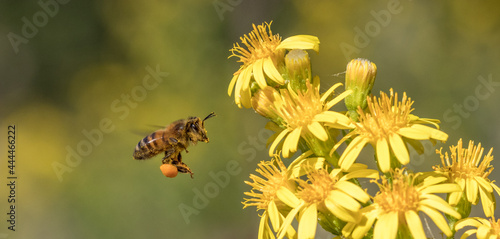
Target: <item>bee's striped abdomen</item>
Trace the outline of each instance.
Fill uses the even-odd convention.
[[[163,137],[163,130],[158,130],[160,131],[156,131],[142,139],[136,146],[135,150],[133,155],[134,159],[141,160],[148,159],[164,151],[165,146],[163,145],[167,142],[164,142]]]

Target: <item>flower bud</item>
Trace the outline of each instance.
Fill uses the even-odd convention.
[[[274,106],[276,101],[281,101],[281,97],[278,92],[275,88],[269,86],[257,91],[253,96],[251,101],[253,109],[259,114],[271,120],[279,125],[283,125],[283,119],[279,117]]]
[[[292,89],[296,91],[301,91],[303,92],[307,90],[306,81],[311,79],[311,68],[310,59],[307,52],[303,50],[299,49],[294,49],[287,54],[285,58],[285,63],[288,73],[289,83]]]
[[[352,90],[353,92],[345,98],[345,103],[350,115],[351,119],[358,121],[358,116],[357,110],[359,106],[363,110],[365,110],[367,106],[367,98],[371,93],[375,79],[377,71],[376,65],[368,60],[359,58],[355,59],[348,63],[346,71],[346,79],[345,86],[346,90]]]

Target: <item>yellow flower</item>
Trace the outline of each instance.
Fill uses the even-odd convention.
[[[487,155],[483,157],[484,148],[482,148],[480,142],[476,147],[473,141],[469,141],[468,149],[464,149],[462,145],[462,139],[459,139],[457,146],[450,146],[451,160],[447,151],[444,156],[441,152],[442,148],[435,151],[440,154],[442,166],[433,166],[435,171],[447,177],[450,181],[459,184],[463,191],[452,193],[449,197],[449,203],[452,205],[457,205],[464,192],[468,202],[476,205],[480,197],[484,212],[487,217],[493,216],[495,207],[493,188],[500,195],[500,188],[493,183],[488,177],[491,173],[494,167],[489,163],[493,160],[492,152],[493,148],[490,149]]]
[[[247,184],[253,187],[250,192],[243,193],[251,198],[244,199],[244,208],[254,206],[259,210],[264,210],[261,219],[259,230],[259,238],[274,238],[274,235],[270,227],[268,222],[270,222],[274,231],[278,231],[284,219],[282,212],[291,210],[287,205],[279,200],[276,194],[279,189],[283,187],[294,191],[296,186],[294,181],[288,179],[287,170],[285,166],[278,156],[273,161],[265,162],[266,161],[259,162],[257,171],[261,176],[261,177],[251,174],[250,177],[254,182],[244,181]],[[286,232],[291,236],[295,234],[295,232],[292,228]]]
[[[446,193],[460,190],[459,185],[452,183],[441,183],[447,180],[446,177],[439,177],[432,176],[422,177],[422,174],[410,174],[398,169],[391,171],[392,179],[392,185],[386,177],[382,177],[381,183],[378,183],[380,190],[374,198],[374,203],[360,210],[362,217],[360,221],[356,223],[350,222],[342,229],[343,233],[345,237],[361,238],[369,231],[373,224],[375,224],[373,238],[377,239],[386,238],[391,239],[396,237],[398,230],[411,233],[413,238],[426,238],[422,224],[418,214],[420,212],[427,214],[434,222],[447,236],[451,236],[452,232],[440,211],[457,218],[461,216],[444,200],[433,193]]]
[[[343,221],[356,222],[359,220],[358,213],[361,207],[361,203],[365,203],[369,201],[369,195],[359,186],[349,181],[351,179],[360,177],[369,178],[378,178],[378,172],[375,170],[366,169],[366,165],[356,165],[356,171],[345,174],[339,169],[333,169],[329,174],[326,169],[322,168],[318,169],[314,168],[309,168],[307,175],[308,181],[297,178],[300,187],[300,191],[295,194],[291,191],[283,187],[277,192],[277,196],[285,203],[289,206],[293,208],[283,222],[278,238],[282,238],[285,231],[289,229],[292,222],[296,215],[300,215],[298,218],[298,238],[314,238],[318,221],[318,213],[331,214]]]
[[[251,99],[250,85],[255,81],[261,90],[269,84],[266,78],[270,80],[272,84],[284,85],[285,81],[278,70],[278,66],[284,62],[284,55],[287,49],[311,49],[319,52],[319,40],[317,37],[308,35],[299,35],[290,37],[282,41],[278,34],[274,35],[270,29],[270,23],[264,23],[256,27],[253,23],[253,31],[248,34],[240,38],[241,42],[247,47],[245,48],[236,43],[230,51],[232,52],[231,56],[237,57],[242,64],[239,69],[234,75],[229,85],[228,92],[230,97],[234,86],[235,90],[235,103],[240,107],[250,108],[250,97]]]
[[[476,234],[477,239],[487,239],[500,238],[500,219],[496,221],[494,217],[487,220],[482,218],[476,217],[468,218],[458,221],[455,227],[456,230],[459,230],[466,226],[472,226],[477,228],[475,229],[470,229],[464,232],[460,239],[466,238],[474,234]]]
[[[332,154],[342,142],[349,138],[353,138],[343,153],[339,160],[339,164],[344,171],[349,168],[354,162],[365,145],[369,143],[375,148],[378,164],[381,171],[385,173],[394,168],[408,164],[410,160],[406,143],[408,143],[421,153],[422,144],[418,140],[437,140],[444,141],[448,138],[447,134],[437,129],[422,124],[432,124],[437,127],[438,120],[428,119],[423,119],[410,114],[413,110],[411,107],[414,102],[403,93],[402,101],[398,101],[397,96],[391,88],[389,96],[382,92],[380,98],[372,97],[368,97],[367,102],[369,112],[365,113],[359,109],[360,120],[355,129],[341,140],[333,149]]]
[[[326,100],[341,83],[336,84],[321,96],[319,93],[319,86],[314,86],[307,81],[306,86],[307,89],[304,93],[300,91],[296,93],[292,89],[285,90],[281,90],[281,94],[278,98],[276,93],[272,105],[268,105],[267,108],[274,112],[283,123],[279,131],[275,134],[275,138],[269,149],[269,155],[273,155],[279,143],[283,140],[282,152],[283,156],[287,158],[292,154],[297,151],[298,144],[301,137],[307,141],[319,139],[321,141],[327,141],[330,137],[326,127],[344,129],[352,127],[348,117],[340,113],[328,110],[350,93],[350,91],[344,92],[333,99]]]

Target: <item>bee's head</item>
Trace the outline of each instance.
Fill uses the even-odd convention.
[[[186,126],[187,128],[187,135],[188,133],[190,139],[193,143],[197,143],[199,141],[205,142],[209,142],[209,140],[207,136],[207,132],[204,125],[205,120],[215,116],[215,115],[214,111],[202,120],[198,117],[191,117],[189,118]]]

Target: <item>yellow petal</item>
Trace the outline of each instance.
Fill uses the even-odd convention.
[[[290,174],[289,178],[291,179],[300,177],[306,174],[310,170],[306,167],[303,166],[305,165],[309,165],[316,169],[319,169],[324,167],[325,158],[323,157],[315,157],[311,158],[306,158],[296,163],[297,159],[293,160],[294,165],[291,164],[288,169],[288,173]],[[307,151],[310,152],[312,151]]]
[[[320,101],[322,102],[326,101],[327,98],[333,93],[335,89],[343,85],[341,84],[343,83],[339,83],[335,84],[331,87],[324,93],[322,95]]]
[[[481,199],[482,206],[486,217],[492,217],[494,214],[495,205],[493,201],[492,194],[490,193],[485,192],[482,188],[479,188],[479,191]]]
[[[299,128],[294,129],[286,138],[283,145],[283,149],[282,153],[285,158],[288,158],[290,155],[290,153],[293,153],[297,151],[297,146],[301,135],[302,127],[297,127]]]
[[[479,186],[486,190],[487,192],[491,193],[493,192],[493,188],[491,184],[488,181],[487,182],[485,178],[477,176],[474,176],[475,181],[479,184]]]
[[[325,103],[325,109],[328,110],[339,102],[352,93],[352,90],[347,90],[336,97],[330,101]]]
[[[476,233],[477,238],[481,239],[485,238],[486,239],[486,238],[490,239],[491,237],[488,236],[489,232],[490,232],[490,228],[486,226],[482,225],[483,226],[478,227]]]
[[[399,135],[395,133],[394,133],[389,136],[389,140],[391,147],[392,151],[398,160],[402,165],[407,165],[410,161],[408,150],[405,145],[405,144]]]
[[[427,132],[426,131],[422,131],[417,129],[408,127],[403,127],[405,128],[401,128],[396,132],[400,135],[410,139],[421,140],[426,140],[430,138]]]
[[[457,184],[461,187],[462,191],[464,191],[466,186],[466,180],[464,178],[460,178],[458,181],[458,182],[455,180]]]
[[[279,230],[280,226],[280,214],[276,204],[272,199],[269,203],[268,207],[269,217],[272,227],[273,225],[273,230],[275,231]]]
[[[408,227],[413,237],[413,238],[417,239],[419,238],[426,239],[426,237],[420,218],[416,212],[412,210],[405,212],[405,218],[407,222]]]
[[[490,184],[497,193],[498,194],[500,195],[500,189],[497,185],[496,187],[496,183],[495,185],[493,182]]]
[[[353,172],[359,170],[367,169],[368,167],[367,165],[360,163],[356,163],[354,164],[353,164],[347,172]]]
[[[351,238],[351,235],[353,231],[356,227],[356,224],[351,222],[347,223],[342,229],[342,235],[347,238]],[[333,238],[336,239],[338,238]]]
[[[357,222],[359,219],[359,215],[354,212],[348,210],[338,205],[337,204],[336,200],[329,197],[328,196],[325,200],[325,205],[333,215],[346,222]]]
[[[359,239],[363,238],[366,234],[372,227],[373,224],[377,218],[377,211],[373,205],[373,204],[365,208],[361,209],[363,215],[357,224],[355,229],[352,232],[352,238],[355,239]]]
[[[331,128],[340,129],[353,129],[355,126],[356,125],[352,123],[348,117],[345,116],[337,118],[337,122],[336,123],[332,123],[326,122],[325,125]]]
[[[378,163],[381,171],[384,173],[388,172],[390,169],[390,158],[389,147],[386,139],[385,138],[381,138],[377,141],[376,146],[376,151]]]
[[[315,136],[322,141],[324,141],[328,140],[328,135],[325,130],[323,126],[320,123],[316,122],[312,122],[312,123],[307,125],[308,128],[311,133]]]
[[[349,169],[356,159],[361,151],[363,149],[367,142],[363,137],[355,137],[351,142],[344,151],[341,156],[339,160],[339,164],[341,168],[345,171]]]
[[[480,221],[475,219],[479,219],[475,217],[473,218],[468,218],[458,221],[455,225],[455,229],[458,230],[459,230],[466,226],[472,226],[477,228],[478,227],[482,225]],[[487,221],[486,219],[486,223],[490,223]]]
[[[316,36],[306,35],[297,35],[295,36],[289,37],[282,41],[276,48],[277,49],[311,49],[317,52],[319,52],[319,40]]]
[[[447,180],[449,180],[444,176],[434,174],[432,175],[426,175],[421,184],[423,187],[427,187],[433,185],[438,184]]]
[[[446,183],[444,184],[439,184],[426,187],[419,192],[424,193],[446,193],[457,192],[461,192],[461,189],[459,185],[454,183]]]
[[[264,213],[261,217],[261,219],[259,225],[258,239],[262,239],[273,238],[274,236],[272,234],[268,224],[267,223],[268,217],[266,212],[264,212]],[[270,237],[271,236],[273,237]]]
[[[478,203],[477,202],[478,190],[478,186],[476,180],[469,178],[467,179],[466,180],[466,194],[468,201],[474,204]]]
[[[308,164],[310,159],[309,156],[311,156],[313,154],[311,150],[307,151],[302,154],[291,163],[288,167],[289,178],[296,178],[303,175],[300,175],[301,170],[303,163]],[[319,158],[312,158],[316,160],[310,160],[312,161],[311,164],[314,165]]]
[[[230,82],[228,89],[228,95],[231,96],[235,83],[236,85],[236,80],[237,80],[239,75],[233,75],[232,80]]]
[[[244,69],[243,70],[239,75],[238,73],[238,77],[236,81],[235,92],[235,102],[241,109],[241,96],[244,80],[244,76],[243,72],[250,68],[248,68],[248,67]]]
[[[338,188],[337,189],[342,191],[352,197],[360,201],[360,202],[365,203],[369,201],[370,199],[369,195],[362,189],[360,187],[353,183],[348,181],[339,181],[334,185]]]
[[[314,116],[313,120],[319,122],[327,122],[333,124],[337,122],[337,119],[338,115],[343,115],[341,114],[336,112],[330,111],[325,111],[321,113]]]
[[[282,85],[284,84],[284,80],[283,78],[276,68],[271,58],[270,57],[263,59],[263,65],[264,71],[269,78],[279,84]]]
[[[308,239],[314,239],[317,225],[318,224],[317,207],[314,203],[309,206],[305,208],[305,210],[301,213],[299,221],[298,232],[298,238],[303,239],[301,238]]]
[[[451,193],[448,199],[449,204],[453,206],[456,206],[459,202],[461,198],[462,194],[462,192],[455,192]]]
[[[338,168],[334,168],[330,173],[330,177],[332,178],[336,178],[339,173],[343,172],[342,170]]]
[[[241,105],[242,105],[246,108],[251,108],[251,93],[250,88],[245,89],[247,90],[242,90],[241,93],[240,97],[241,101]]]
[[[280,131],[278,131],[269,137],[266,142],[266,148],[269,147],[270,143],[271,145],[280,133],[281,133],[282,129],[280,127]]]
[[[288,238],[297,238],[297,233],[293,227],[291,226],[289,226],[286,232],[287,239]],[[285,217],[283,216],[281,216],[281,220],[284,221],[285,219]],[[274,235],[269,239],[273,239],[275,238]]]
[[[444,233],[449,237],[453,236],[452,235],[452,233],[446,221],[443,217],[442,214],[433,209],[426,206],[423,206],[419,207],[419,210],[422,211],[428,215],[441,230]]]
[[[271,145],[270,149],[269,150],[269,156],[272,157],[273,157],[275,149],[278,144],[290,131],[291,130],[286,129],[282,131],[281,132],[276,138]]]
[[[458,219],[462,218],[461,217],[460,214],[456,211],[444,200],[436,196],[435,198],[431,199],[425,199],[420,201],[420,204],[443,212]]]
[[[366,235],[371,228],[372,225],[376,218],[372,218],[371,220],[370,218],[369,225],[371,226],[365,226],[369,224],[367,222],[366,225],[360,225],[355,228],[352,233],[351,237],[349,237],[347,238],[360,239],[365,238]]]
[[[431,127],[423,125],[417,124],[413,125],[412,124],[411,128],[419,130],[425,132],[429,135],[430,138],[442,141],[446,141],[448,139],[448,135],[445,133],[441,131]]]
[[[263,70],[263,59],[257,59],[253,64],[253,70],[254,78],[257,83],[261,89],[265,88],[267,85],[264,75]]]
[[[360,209],[361,205],[357,201],[347,194],[340,190],[334,190],[329,193],[328,198],[330,198],[335,201],[337,205],[341,206],[351,211],[357,212]]]
[[[465,231],[460,238],[461,239],[465,239],[474,234],[477,232],[477,229],[472,229]]]
[[[248,89],[249,89],[250,85],[251,75],[252,77],[252,72],[253,68],[251,66],[247,66],[241,73],[241,79],[239,79],[239,81],[241,80],[242,84],[241,85],[240,91],[244,91]]]
[[[378,220],[375,225],[374,230],[374,239],[391,239],[396,238],[397,231],[398,227],[398,213],[396,212],[388,212],[390,213],[382,214],[378,219]]]
[[[281,186],[276,193],[276,196],[284,203],[293,208],[297,208],[300,203],[300,200],[296,197],[294,193],[293,193],[288,189],[282,186]]]
[[[357,169],[359,170],[354,170],[343,177],[343,179],[348,180],[354,178],[365,178],[378,179],[379,177],[379,171],[371,169]],[[351,171],[355,164],[348,170]]]
[[[293,220],[299,211],[303,208],[304,204],[302,201],[297,207],[291,210],[286,217],[279,232],[278,233],[278,239],[282,239],[284,237],[288,230]]]

